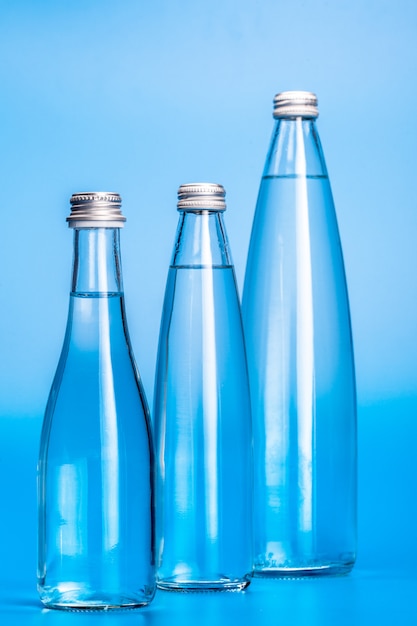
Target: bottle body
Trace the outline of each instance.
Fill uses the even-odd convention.
[[[255,576],[291,576],[348,572],[354,564],[356,552],[356,398],[353,353],[348,299],[342,253],[330,186],[314,120],[295,117],[291,119],[278,119],[261,184],[253,226],[244,287],[243,312],[251,387],[255,462],[255,521]]]
[[[158,562],[157,585],[163,589],[202,590],[244,589],[249,583],[252,569],[252,462],[250,408],[246,361],[240,309],[233,266],[225,249],[224,230],[220,213],[206,211],[201,214],[185,213],[181,215],[177,241],[167,283],[160,336],[155,391],[155,422],[157,461],[157,556]]]
[[[75,230],[76,248],[73,285],[65,340],[46,410],[41,440],[39,465],[39,549],[38,588],[42,600],[49,608],[88,609],[135,607],[149,603],[155,593],[154,548],[154,461],[148,408],[134,360],[127,331],[123,292],[116,274],[120,272],[118,253],[118,229],[96,228]],[[78,245],[84,250],[83,259],[77,252]]]

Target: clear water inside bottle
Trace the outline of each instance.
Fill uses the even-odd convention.
[[[249,584],[252,568],[252,492],[250,406],[241,317],[233,266],[172,266],[169,271],[162,324],[155,394],[155,416],[158,474],[157,486],[159,554],[158,586],[167,589],[241,589]]]
[[[147,604],[154,596],[153,543],[152,515],[153,505],[151,488],[153,465],[150,449],[148,415],[125,330],[123,295],[119,293],[72,293],[71,297],[68,326],[60,361],[49,399],[42,436],[39,470],[39,563],[38,586],[42,601],[48,606],[71,609],[82,608],[116,608]]]
[[[251,386],[255,455],[255,573],[274,576],[348,571],[354,563],[356,546],[356,488],[355,387],[350,320],[342,253],[329,182],[325,176],[265,176],[262,181],[254,223],[244,288],[243,312]]]

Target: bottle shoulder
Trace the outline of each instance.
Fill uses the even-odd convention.
[[[203,211],[199,213],[185,212],[180,214],[171,263],[172,266],[181,267],[195,266],[200,268],[206,266],[217,267],[232,266],[231,255],[222,213],[213,211]]]
[[[323,150],[314,120],[299,119],[279,120],[274,129],[267,156],[264,171],[264,176],[306,176],[310,177],[327,176],[327,170]]]
[[[96,419],[110,411],[116,419],[131,413],[149,415],[144,392],[132,351],[125,323],[123,307],[120,294],[113,297],[85,297],[72,294],[65,337],[57,369],[51,389],[45,416],[59,414],[82,427],[83,420]]]

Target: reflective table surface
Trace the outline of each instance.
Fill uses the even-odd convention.
[[[236,624],[308,626],[390,624],[417,625],[417,576],[414,565],[417,559],[417,534],[415,530],[417,515],[417,398],[399,398],[359,408],[359,553],[357,565],[350,575],[341,577],[276,580],[254,579],[246,591],[231,593],[185,593],[158,591],[152,604],[147,608],[129,611],[87,612],[70,612],[44,609],[36,593],[36,466],[41,417],[7,416],[0,419],[0,478],[2,509],[0,519],[0,625],[36,626],[86,624],[166,626],[170,624],[216,626]]]

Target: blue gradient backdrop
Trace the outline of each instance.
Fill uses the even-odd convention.
[[[413,0],[160,0],[146,1],[77,0],[0,0],[0,204],[1,226],[0,263],[0,481],[3,508],[0,521],[0,554],[5,598],[14,582],[33,596],[36,547],[35,467],[42,414],[59,356],[65,328],[72,255],[72,234],[65,222],[72,192],[90,190],[115,190],[122,195],[127,224],[122,234],[122,255],[128,319],[135,354],[151,406],[154,370],[162,299],[177,220],[176,193],[179,184],[199,180],[221,182],[227,190],[228,209],[225,217],[240,289],[242,285],[255,200],[272,128],[272,97],[283,89],[308,89],[318,94],[320,113],[318,125],[331,178],[343,246],[350,296],[356,359],[359,412],[359,556],[357,572],[411,572],[417,550],[415,533],[417,458],[417,197],[415,191],[417,141],[417,3]]]

